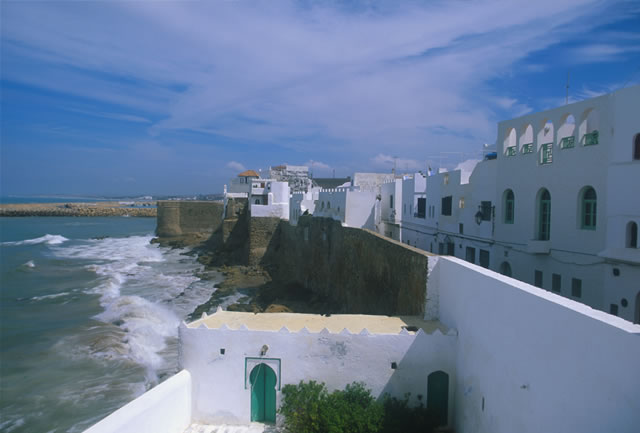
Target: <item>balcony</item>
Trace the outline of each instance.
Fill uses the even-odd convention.
[[[584,135],[584,144],[585,146],[596,145],[599,143],[599,133],[596,129],[594,132],[588,133]]]
[[[524,154],[533,153],[533,143],[526,143],[528,144],[524,144],[522,148],[522,153]]]
[[[573,148],[575,145],[575,136],[569,136],[561,139],[560,144],[560,148],[564,149]]]
[[[507,152],[506,151],[506,156],[510,157],[511,156],[515,156],[516,154],[516,146],[510,146],[506,148]]]

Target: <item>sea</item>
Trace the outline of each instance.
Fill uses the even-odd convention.
[[[150,242],[154,236],[156,218],[110,217],[0,217],[0,431],[8,433],[81,432],[93,424],[178,371],[177,327],[196,307],[209,299],[219,278],[200,278],[203,268],[187,250],[164,248]]]

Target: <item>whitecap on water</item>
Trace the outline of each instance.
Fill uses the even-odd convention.
[[[48,245],[58,245],[63,243],[69,240],[63,236],[47,234],[37,238],[19,241],[2,242],[0,245],[11,246],[28,245],[32,245],[44,243]]]

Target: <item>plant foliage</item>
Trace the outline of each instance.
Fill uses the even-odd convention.
[[[282,390],[283,400],[279,411],[284,417],[284,425],[290,433],[411,433],[416,432],[427,433],[432,431],[435,426],[435,419],[422,404],[416,407],[410,407],[408,393],[403,400],[385,395],[381,402],[376,401],[364,384],[356,382],[346,386],[345,390],[337,390],[329,393],[325,385],[314,381],[305,382],[301,381],[298,385],[285,385]]]

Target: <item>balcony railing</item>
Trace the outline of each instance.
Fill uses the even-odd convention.
[[[526,143],[528,144],[524,144],[522,148],[522,153],[524,154],[533,153],[533,143]]]
[[[575,136],[566,136],[568,137],[563,137],[560,142],[560,148],[564,149],[573,148],[575,145]]]
[[[541,156],[540,163],[543,164],[550,164],[552,163],[553,143],[547,143],[542,145],[541,152]]]
[[[584,136],[585,141],[584,145],[586,146],[593,145],[597,145],[599,142],[599,133],[596,129],[594,132],[588,133]]]
[[[516,154],[516,146],[510,146],[506,148],[506,151],[507,149],[506,156],[515,156]]]

